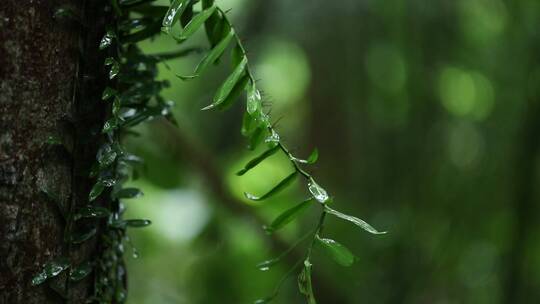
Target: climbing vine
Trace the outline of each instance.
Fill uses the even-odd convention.
[[[146,55],[138,48],[137,43],[155,36],[163,32],[181,45],[204,26],[210,46],[191,74],[176,73],[179,79],[186,81],[200,76],[213,65],[219,64],[227,49],[231,49],[231,73],[217,90],[211,103],[201,110],[225,109],[233,105],[245,91],[247,97],[241,132],[247,139],[251,150],[264,145],[265,151],[248,162],[236,175],[242,176],[272,155],[283,152],[291,164],[291,173],[265,193],[258,195],[246,192],[244,197],[253,201],[264,201],[289,186],[295,180],[301,177],[305,182],[308,198],[282,213],[264,229],[269,233],[275,232],[294,220],[308,208],[318,206],[320,210],[318,224],[291,248],[277,257],[258,264],[259,270],[268,270],[296,247],[308,240],[304,255],[278,284],[270,296],[255,301],[255,303],[267,303],[275,298],[285,278],[294,272],[298,272],[298,288],[309,304],[316,303],[311,281],[312,263],[312,252],[317,245],[329,253],[336,262],[344,266],[351,266],[356,258],[346,247],[332,239],[323,237],[323,227],[328,214],[353,223],[371,234],[382,234],[361,219],[340,212],[330,207],[333,199],[308,171],[307,167],[317,161],[319,152],[315,149],[305,160],[293,155],[280,138],[263,103],[262,97],[250,67],[245,47],[225,12],[211,0],[173,0],[170,6],[153,5],[154,0],[111,0],[110,7],[103,8],[114,13],[114,22],[109,25],[99,47],[107,56],[104,63],[108,70],[109,84],[102,93],[102,100],[111,109],[102,129],[105,140],[98,152],[90,176],[96,181],[89,194],[88,206],[75,210],[64,210],[66,221],[65,240],[68,248],[89,240],[101,229],[100,255],[93,260],[74,266],[64,257],[50,262],[32,279],[35,286],[70,269],[64,285],[66,291],[70,281],[79,281],[94,271],[94,295],[90,301],[101,303],[124,303],[126,298],[125,267],[123,260],[124,244],[129,242],[126,229],[147,226],[151,221],[144,219],[122,219],[124,209],[123,200],[141,196],[142,192],[136,188],[125,188],[122,184],[136,173],[136,166],[142,162],[140,158],[125,151],[121,143],[124,137],[133,134],[132,127],[157,117],[163,117],[175,124],[170,112],[173,103],[164,99],[159,92],[170,84],[165,81],[156,81],[157,65],[171,59],[191,54],[191,49],[183,49],[162,55]],[[77,234],[79,222],[83,219],[93,220],[94,227]],[[108,208],[98,206],[94,203],[99,196],[107,196]]]

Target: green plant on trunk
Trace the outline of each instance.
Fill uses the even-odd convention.
[[[140,189],[123,187],[124,182],[133,176],[141,159],[125,151],[121,139],[132,134],[131,128],[143,122],[162,116],[175,124],[170,112],[173,103],[161,97],[160,91],[170,83],[156,80],[158,64],[174,58],[189,55],[194,49],[182,49],[161,55],[146,55],[138,48],[137,43],[163,33],[175,40],[181,45],[204,27],[210,46],[191,75],[176,74],[183,81],[199,77],[211,66],[219,63],[227,49],[231,48],[231,72],[216,92],[211,103],[201,110],[225,109],[233,105],[245,91],[247,97],[241,132],[247,139],[252,150],[263,144],[267,149],[247,163],[236,175],[243,175],[275,153],[283,153],[291,163],[291,173],[265,193],[258,195],[245,193],[246,198],[257,202],[266,200],[289,186],[295,179],[302,178],[305,182],[308,198],[282,213],[264,229],[269,233],[277,231],[296,219],[308,208],[319,206],[320,212],[318,224],[291,248],[277,257],[260,263],[256,266],[264,271],[276,264],[295,247],[309,240],[304,255],[277,285],[271,296],[254,301],[257,303],[266,303],[274,299],[286,277],[298,271],[298,288],[310,304],[316,303],[311,280],[312,265],[311,257],[315,244],[323,249],[340,265],[351,266],[356,257],[343,245],[322,235],[324,223],[328,214],[353,223],[371,234],[383,234],[359,218],[344,214],[331,208],[332,198],[305,168],[318,160],[317,148],[305,159],[295,157],[284,144],[272,123],[270,116],[263,106],[262,97],[250,68],[245,48],[225,12],[211,0],[190,0],[173,0],[170,6],[153,5],[154,0],[111,0],[111,5],[103,10],[112,10],[115,17],[101,40],[100,49],[108,55],[104,63],[108,68],[110,81],[102,96],[105,106],[110,108],[109,116],[103,126],[102,132],[105,140],[98,152],[96,162],[90,175],[96,181],[89,195],[88,206],[79,210],[65,211],[67,221],[65,239],[68,244],[79,244],[93,237],[102,218],[105,223],[100,243],[103,250],[95,260],[85,262],[80,265],[70,265],[67,258],[51,261],[34,278],[32,283],[36,285],[69,270],[65,285],[67,290],[69,281],[80,280],[94,270],[95,274],[94,296],[89,300],[100,303],[124,303],[126,298],[124,254],[123,243],[130,241],[125,230],[149,225],[151,221],[143,219],[122,219],[124,207],[122,201],[142,195]],[[76,235],[78,222],[83,219],[91,219],[95,227]],[[93,202],[102,195],[108,195],[109,208],[95,206]]]

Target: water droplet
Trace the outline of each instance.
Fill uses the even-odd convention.
[[[268,136],[265,140],[266,143],[278,143],[280,140],[279,134],[272,129],[270,136]]]
[[[315,181],[311,180],[308,184],[308,188],[310,192],[317,201],[321,203],[325,203],[328,201],[329,197],[325,189],[318,185]]]

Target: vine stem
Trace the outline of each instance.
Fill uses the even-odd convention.
[[[310,263],[312,251],[315,243],[322,233],[327,212],[326,211],[326,202],[321,202],[322,208],[316,229],[311,242],[308,248],[305,256],[304,263]],[[296,172],[303,176],[309,183],[315,183],[313,176],[300,167],[298,160],[278,138],[277,144],[282,152],[285,154]],[[231,30],[238,46],[241,51],[243,56],[247,58],[246,51],[239,36],[238,36],[234,27],[227,17],[225,12],[218,7],[217,10],[222,14],[223,18]],[[249,64],[246,64],[246,71],[250,81],[254,84],[256,81],[251,71]],[[270,134],[278,134],[272,125],[268,122],[267,128]],[[310,297],[309,301],[315,303],[315,299]]]

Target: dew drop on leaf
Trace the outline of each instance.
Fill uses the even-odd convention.
[[[318,185],[315,181],[311,180],[308,184],[308,188],[310,192],[317,201],[324,204],[328,201],[329,197],[325,189]]]

